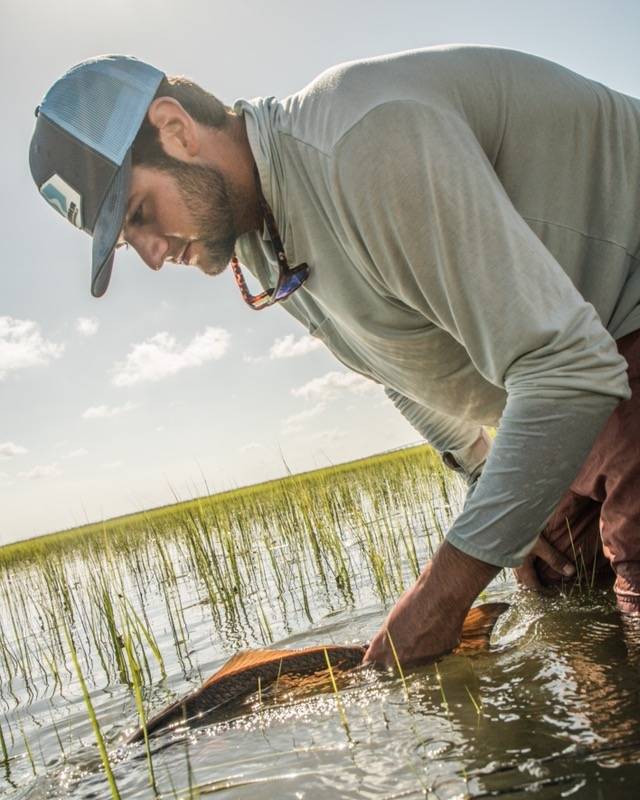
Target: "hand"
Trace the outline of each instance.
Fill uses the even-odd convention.
[[[558,550],[541,533],[532,550],[526,558],[521,567],[514,569],[517,581],[526,588],[542,592],[544,588],[535,566],[536,558],[540,559],[550,566],[557,575],[559,580],[563,577],[568,578],[573,577],[576,571],[575,564],[568,557]]]
[[[455,648],[459,641],[463,622],[472,602],[500,569],[466,555],[445,541],[438,550],[432,562],[427,565],[414,585],[403,594],[390,613],[382,627],[372,640],[363,660],[365,664],[377,663],[386,666],[397,667],[396,662],[389,639],[393,642],[401,666],[423,663]]]
[[[396,669],[397,665],[390,639],[393,643],[399,661],[402,666],[423,661],[453,649],[458,644],[462,620],[454,620],[453,614],[442,621],[430,611],[430,605],[425,585],[432,566],[431,561],[416,583],[403,593],[387,617],[382,627],[373,638],[365,655],[364,663],[375,663]]]

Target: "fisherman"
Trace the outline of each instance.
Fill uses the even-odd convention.
[[[640,102],[538,57],[501,49],[447,45],[337,65],[288,98],[239,99],[231,108],[188,79],[168,77],[152,66],[126,56],[99,57],[73,68],[52,86],[39,107],[30,152],[31,172],[43,197],[76,226],[93,236],[91,292],[102,297],[110,280],[115,248],[131,245],[153,271],[167,262],[187,264],[215,276],[230,263],[245,302],[258,311],[279,303],[350,368],[379,383],[406,418],[468,482],[467,501],[432,560],[397,603],[368,648],[367,662],[393,663],[390,637],[404,665],[453,649],[470,605],[502,567],[513,567],[526,585],[556,584],[584,568],[614,577],[617,605],[624,614],[640,612]],[[265,289],[253,296],[243,277],[243,264]],[[493,443],[485,427],[499,426]]]

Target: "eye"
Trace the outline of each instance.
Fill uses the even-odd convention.
[[[143,220],[142,203],[136,209],[134,213],[130,217],[129,222],[134,225],[139,226],[143,224]]]

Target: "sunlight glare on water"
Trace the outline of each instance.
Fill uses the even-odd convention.
[[[640,796],[640,742],[639,719],[640,621],[622,619],[608,595],[593,589],[545,599],[517,589],[510,576],[499,576],[480,599],[512,604],[496,625],[491,649],[472,655],[453,654],[406,674],[408,697],[398,675],[366,668],[339,678],[339,705],[329,683],[255,692],[227,718],[182,732],[164,732],[151,741],[153,772],[161,798],[221,796],[227,798],[410,798],[519,797],[632,798]],[[150,714],[201,683],[240,648],[266,646],[296,648],[325,643],[364,643],[375,633],[397,593],[413,579],[412,552],[422,565],[435,545],[425,530],[444,526],[460,500],[459,488],[441,487],[432,491],[430,517],[389,491],[382,506],[364,498],[357,513],[340,518],[341,546],[332,531],[325,531],[318,550],[306,531],[297,545],[286,532],[281,543],[271,537],[277,562],[264,546],[242,544],[278,535],[255,527],[245,541],[236,529],[233,548],[224,533],[219,541],[236,572],[224,579],[238,585],[225,596],[198,571],[196,539],[169,538],[157,553],[151,545],[120,563],[114,554],[96,571],[100,556],[65,557],[64,578],[72,588],[56,612],[68,614],[92,700],[110,755],[116,783],[122,798],[154,798],[144,746],[122,744],[139,722],[125,667],[107,654],[118,652],[125,631],[123,597],[136,601],[138,623],[127,617],[139,635],[144,702]],[[59,655],[63,646],[43,593],[59,586],[54,575],[42,586],[32,571],[26,585],[13,578],[12,590],[37,621],[20,637],[17,604],[4,592],[4,638],[0,649],[3,713],[0,722],[7,749],[0,797],[24,800],[108,798],[110,794],[76,673]],[[165,678],[145,636],[152,634],[164,664]],[[217,551],[210,549],[205,569],[218,570]],[[314,515],[315,531],[322,531],[322,520]],[[332,520],[339,504],[331,499]]]
[[[368,669],[353,677],[341,693],[349,730],[343,728],[333,694],[329,690],[311,697],[291,697],[271,707],[252,696],[240,716],[182,735],[168,733],[153,743],[155,772],[166,793],[172,781],[178,796],[188,796],[190,765],[192,786],[199,786],[204,797],[214,793],[227,797],[284,798],[519,797],[535,791],[537,797],[609,797],[614,786],[617,797],[633,797],[640,774],[639,761],[637,663],[629,660],[629,640],[616,611],[603,599],[540,601],[521,594],[498,626],[493,650],[473,657],[450,655],[438,663],[439,679],[433,664],[409,673],[407,701],[398,677]],[[301,646],[312,641],[348,641],[375,630],[383,615],[365,612],[287,639],[287,646]],[[141,748],[125,748],[115,772],[124,797],[151,797]],[[59,784],[57,796],[90,797],[91,772],[100,766],[85,750],[83,775]],[[488,594],[490,599],[501,599],[513,589],[500,584]],[[83,732],[89,753],[92,749],[89,731]],[[113,708],[121,709],[121,701],[112,697]],[[35,790],[29,798],[46,796]]]

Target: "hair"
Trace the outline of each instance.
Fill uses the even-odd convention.
[[[154,100],[160,97],[171,97],[179,102],[195,121],[208,127],[222,129],[229,124],[231,108],[190,79],[182,76],[164,76],[154,96]],[[147,113],[132,146],[132,165],[143,165],[161,167],[166,166],[171,159],[165,152],[160,141],[158,128],[152,124]]]

